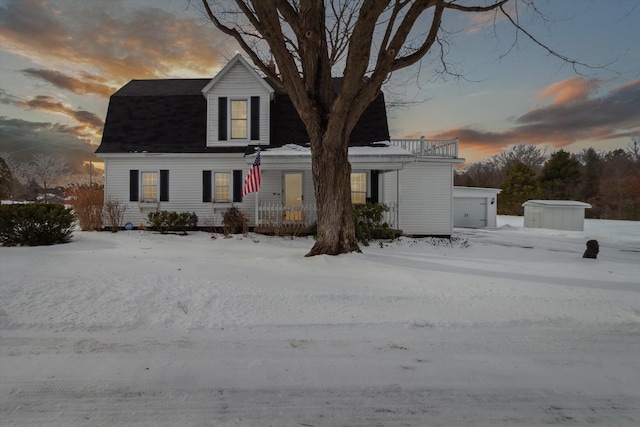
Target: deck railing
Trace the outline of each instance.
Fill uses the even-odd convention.
[[[258,220],[257,225],[263,227],[294,228],[311,226],[317,219],[317,211],[315,205],[307,204],[300,206],[292,207],[277,203],[260,202],[258,208]],[[397,211],[395,203],[387,203],[389,210],[383,214],[383,222],[387,222],[394,229],[397,223]]]
[[[394,139],[390,140],[390,144],[397,146],[417,155],[422,156],[450,157],[454,158],[458,158],[458,150],[459,140],[458,138],[451,140],[440,140],[426,139],[423,137],[419,139]]]

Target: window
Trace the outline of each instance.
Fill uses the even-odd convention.
[[[255,141],[260,140],[260,96],[253,96],[245,99],[222,97],[218,97],[218,141],[230,141],[235,144],[244,143],[248,140]]]
[[[158,201],[158,172],[141,172],[142,190],[142,201]]]
[[[139,170],[129,170],[129,177],[130,201],[155,202],[169,201],[169,170],[151,171],[140,172]]]
[[[366,204],[367,188],[366,177],[366,173],[362,172],[356,173],[351,173],[351,196],[353,204]]]
[[[243,170],[234,170],[230,172],[216,172],[209,170],[202,170],[202,201],[205,203],[216,202],[221,203],[242,202],[241,194],[243,181]]]
[[[230,100],[230,133],[231,139],[247,139],[248,135],[248,103],[246,99],[242,100]]]
[[[214,180],[214,198],[216,202],[231,202],[231,174],[228,172],[216,172]]]

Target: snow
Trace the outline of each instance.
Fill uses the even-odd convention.
[[[394,145],[388,141],[381,141],[372,146],[353,146],[348,149],[349,156],[398,156],[415,157],[415,155],[404,149]],[[266,157],[275,156],[302,156],[311,157],[311,151],[309,146],[302,146],[298,144],[286,144],[280,147],[265,149],[260,156]]]
[[[304,258],[313,241],[256,235],[212,238],[203,231],[184,236],[135,231],[114,233],[76,232],[71,243],[57,246],[0,248],[0,409],[2,426],[213,426],[547,425],[552,424],[636,426],[640,421],[640,222],[586,220],[583,232],[523,228],[523,218],[499,216],[497,229],[456,229],[454,241],[406,238],[362,248],[361,254]],[[596,260],[581,258],[587,240],[598,239],[601,250]]]

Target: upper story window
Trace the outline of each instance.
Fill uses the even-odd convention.
[[[357,172],[351,174],[351,196],[353,204],[366,204],[367,190],[366,172]]]
[[[231,139],[247,139],[248,131],[248,103],[246,99],[240,100],[230,100],[230,133]]]
[[[255,141],[260,140],[260,96],[254,96],[246,98],[238,98],[218,97],[218,142],[226,141],[240,143],[247,141]]]

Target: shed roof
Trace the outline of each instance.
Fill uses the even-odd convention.
[[[522,206],[531,205],[535,205],[551,207],[564,207],[587,208],[593,207],[587,203],[577,201],[563,200],[530,200],[525,202],[524,202]]]

